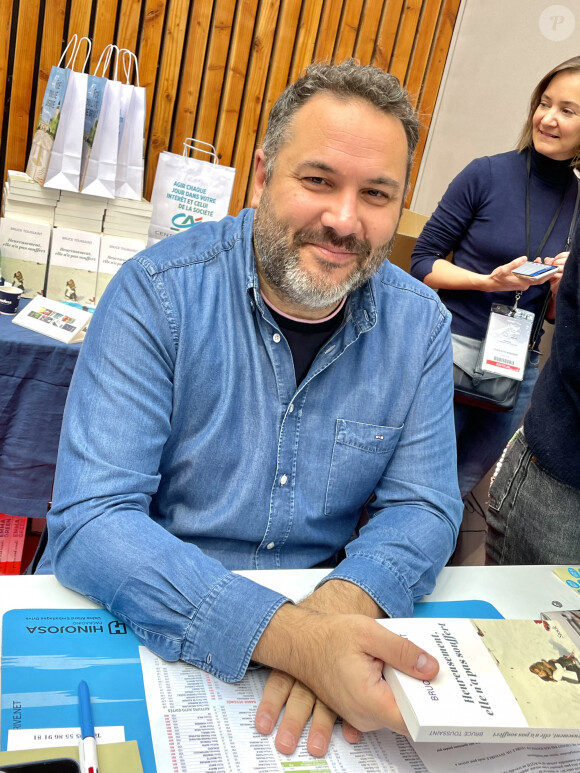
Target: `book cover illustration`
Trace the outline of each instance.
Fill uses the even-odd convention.
[[[45,282],[52,229],[49,224],[4,217],[0,219],[0,268],[3,277],[13,285],[23,290],[22,298],[31,298],[44,291]]]
[[[65,228],[55,228],[53,233],[46,287],[46,296],[57,301],[79,303],[83,307],[94,309],[98,265],[101,237],[97,234]]]
[[[384,674],[392,690],[414,741],[463,740],[493,742],[574,743],[580,736],[580,612],[551,612],[536,620],[401,619],[384,621],[388,628],[421,646],[438,659],[441,671],[434,680],[421,682],[386,666]]]
[[[126,626],[103,609],[78,610],[16,609],[4,613],[2,634],[1,717],[0,750],[8,750],[9,733],[23,729],[79,728],[78,684],[83,679],[89,684],[95,727],[124,727],[125,740],[137,740],[145,773],[156,772],[137,637]],[[65,739],[63,745],[76,744],[78,739]]]

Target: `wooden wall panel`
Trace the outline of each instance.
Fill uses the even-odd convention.
[[[395,73],[410,92],[422,119],[421,139],[416,158],[420,161],[447,55],[460,0],[16,0],[0,3],[0,92],[0,168],[4,180],[7,169],[24,169],[35,123],[51,66],[57,63],[71,35],[89,36],[94,44],[87,71],[93,72],[101,52],[109,42],[135,51],[139,59],[139,83],[146,87],[147,101],[145,148],[146,152],[145,196],[150,197],[159,153],[166,149],[181,153],[183,140],[191,136],[215,146],[221,163],[236,167],[236,177],[230,212],[235,213],[251,199],[253,154],[265,130],[267,115],[278,94],[312,61],[341,61],[351,56]]]
[[[213,0],[207,0],[203,2],[198,2],[194,4],[190,21],[180,87],[176,109],[171,145],[167,149],[178,153],[182,151],[182,144],[185,139],[193,136],[193,130],[195,122],[208,45],[209,45],[213,7]],[[150,160],[150,166],[154,165]]]
[[[40,49],[40,59],[36,82],[33,86],[35,90],[35,104],[32,113],[33,121],[39,115],[44,92],[52,66],[57,64],[62,55],[65,33],[64,29],[66,10],[66,0],[47,0],[46,5],[45,20],[50,19],[50,23],[43,25]]]
[[[26,14],[20,14],[15,20],[17,24],[15,47],[18,52],[18,66],[14,68],[11,87],[10,100],[10,109],[8,117],[8,134],[11,144],[11,150],[17,162],[19,168],[23,168],[26,161],[28,127],[30,111],[30,96],[33,92],[35,76],[34,67],[36,50],[38,43],[38,26],[40,6],[40,0],[30,0],[26,4]]]
[[[12,16],[12,4],[8,3],[0,3],[0,105],[4,105],[8,106],[9,102],[6,96],[6,88],[8,77],[8,68],[10,51]],[[2,134],[6,111],[4,109],[0,111],[0,138]]]
[[[346,0],[343,8],[343,12],[338,31],[333,57],[334,61],[343,61],[353,56],[363,5],[363,0]]]

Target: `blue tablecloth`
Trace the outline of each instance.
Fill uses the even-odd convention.
[[[66,396],[81,344],[65,344],[12,323],[13,317],[0,314],[0,512],[17,516],[44,517],[51,495],[60,430]],[[27,302],[21,300],[20,309]]]

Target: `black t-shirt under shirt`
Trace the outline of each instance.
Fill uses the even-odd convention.
[[[291,317],[286,316],[274,308],[264,299],[273,317],[289,345],[293,359],[297,387],[302,382],[318,352],[338,328],[342,322],[344,315],[345,302],[343,301],[335,312],[321,321],[304,321]]]

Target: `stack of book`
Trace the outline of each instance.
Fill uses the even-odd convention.
[[[7,180],[4,185],[2,201],[2,215],[7,218],[26,220],[33,222],[53,225],[55,208],[60,196],[60,191],[43,187],[25,173],[10,170],[7,175]]]
[[[68,191],[61,191],[54,215],[54,226],[100,234],[102,232],[103,220],[107,203],[107,198]]]
[[[139,201],[120,198],[108,199],[103,228],[103,234],[141,240],[146,242],[152,211],[152,204],[143,198]]]

